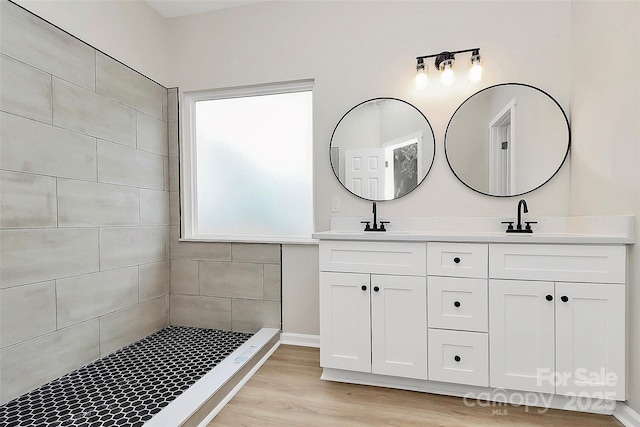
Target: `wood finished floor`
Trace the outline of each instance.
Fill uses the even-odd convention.
[[[524,407],[505,406],[487,407],[468,407],[461,398],[368,386],[338,383],[320,380],[319,349],[284,345],[279,348],[208,426],[252,426],[268,427],[273,426],[402,426],[492,426],[496,425],[521,427],[528,426],[596,427],[623,426],[614,417],[557,410],[549,410],[543,414],[537,414],[537,408],[529,408],[528,414]],[[502,409],[503,415],[493,415],[493,409]]]

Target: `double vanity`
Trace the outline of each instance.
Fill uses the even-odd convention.
[[[618,401],[625,400],[625,366],[627,247],[634,239],[632,217],[586,218],[540,218],[536,233],[510,234],[501,229],[500,218],[392,218],[387,232],[363,232],[359,218],[334,218],[331,231],[314,234],[319,241],[320,291],[320,359],[324,379],[374,385],[529,405],[610,413]]]
[[[528,207],[523,199],[518,204],[517,219],[493,218],[386,218],[377,223],[375,203],[405,196],[416,189],[429,173],[435,158],[435,135],[428,120],[416,107],[396,98],[377,98],[360,103],[347,112],[338,123],[331,138],[330,160],[336,178],[349,192],[362,199],[373,201],[373,218],[331,218],[331,230],[312,235],[319,240],[320,358],[324,379],[451,395],[465,398],[465,404],[504,402],[532,406],[610,413],[626,398],[626,336],[627,246],[634,243],[633,217],[553,217],[522,221]],[[533,191],[549,182],[565,163],[570,147],[570,123],[560,104],[546,92],[527,84],[511,83],[488,87],[467,98],[451,117],[444,138],[444,153],[452,173],[469,189],[487,196],[502,197],[519,196]]]

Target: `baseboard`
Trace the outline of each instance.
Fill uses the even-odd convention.
[[[302,334],[294,333],[290,333],[282,332],[280,338],[281,344],[290,345],[309,347],[320,348],[320,339],[319,335]]]
[[[626,427],[640,427],[640,415],[626,404],[624,403],[618,403],[612,415]]]

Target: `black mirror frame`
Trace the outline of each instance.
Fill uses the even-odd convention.
[[[480,194],[492,197],[515,197],[530,193],[540,188],[546,184],[557,175],[560,170],[567,160],[571,146],[571,127],[567,116],[564,110],[557,100],[544,90],[529,84],[512,82],[510,83],[503,83],[490,86],[480,90],[471,95],[464,101],[460,104],[451,117],[446,129],[444,139],[444,149],[445,155],[449,168],[456,178],[463,184],[470,189]],[[563,158],[555,172],[546,180],[536,187],[521,193],[506,195],[498,195],[485,193],[472,187],[460,178],[452,166],[447,153],[447,135],[452,121],[460,108],[473,97],[487,90],[497,87],[513,85],[528,87],[542,93],[551,99],[562,113],[567,126],[568,138],[566,151]]]
[[[412,104],[399,98],[389,97],[375,97],[377,98],[372,98],[359,103],[350,109],[343,115],[334,128],[331,137],[329,147],[329,162],[335,177],[342,187],[351,194],[361,199],[376,202],[384,202],[399,199],[411,193],[422,184],[430,172],[435,161],[437,145],[436,147],[435,133],[431,124],[424,114],[416,107]],[[424,118],[430,129],[433,141],[433,155],[430,164],[423,177],[414,188],[401,196],[391,199],[369,199],[354,193],[345,186],[340,179],[331,160],[331,150],[334,136],[340,124],[351,111],[362,105],[377,100],[392,100],[402,102],[413,108]]]

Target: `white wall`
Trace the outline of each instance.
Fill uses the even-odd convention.
[[[572,7],[572,33],[571,56],[573,66],[572,79],[572,130],[573,134],[571,188],[571,214],[578,215],[632,214],[636,216],[636,234],[640,228],[640,1],[628,2],[573,2]],[[630,255],[628,306],[628,393],[629,405],[640,414],[640,282],[640,250],[635,246]]]
[[[80,39],[157,82],[166,86],[168,71],[168,52],[166,44],[167,32],[167,21],[147,3],[143,1],[112,0],[108,1],[97,0],[85,1],[51,0],[15,0],[16,3]]]
[[[570,42],[570,2],[441,2],[427,1],[397,2],[306,2],[268,2],[205,14],[171,19],[169,26],[169,45],[172,59],[170,67],[169,86],[180,86],[182,91],[309,78],[315,78],[314,101],[315,177],[316,229],[329,229],[331,196],[340,196],[342,209],[337,215],[369,215],[370,203],[354,197],[341,187],[332,173],[327,149],[333,129],[344,113],[359,102],[378,96],[398,97],[414,104],[425,114],[434,128],[437,144],[436,162],[430,174],[420,188],[400,200],[382,203],[378,208],[381,215],[439,216],[444,215],[514,215],[516,200],[488,198],[471,192],[450,173],[443,152],[443,137],[449,117],[461,102],[480,88],[491,84],[514,81],[536,85],[554,95],[567,110],[570,99],[570,65],[566,57]],[[479,86],[469,85],[462,73],[455,88],[443,90],[436,85],[420,94],[413,87],[416,56],[479,46],[486,64],[486,80]],[[569,207],[569,167],[565,168],[548,186],[526,197],[533,215],[567,215]],[[459,70],[465,71],[467,56],[460,56]]]

